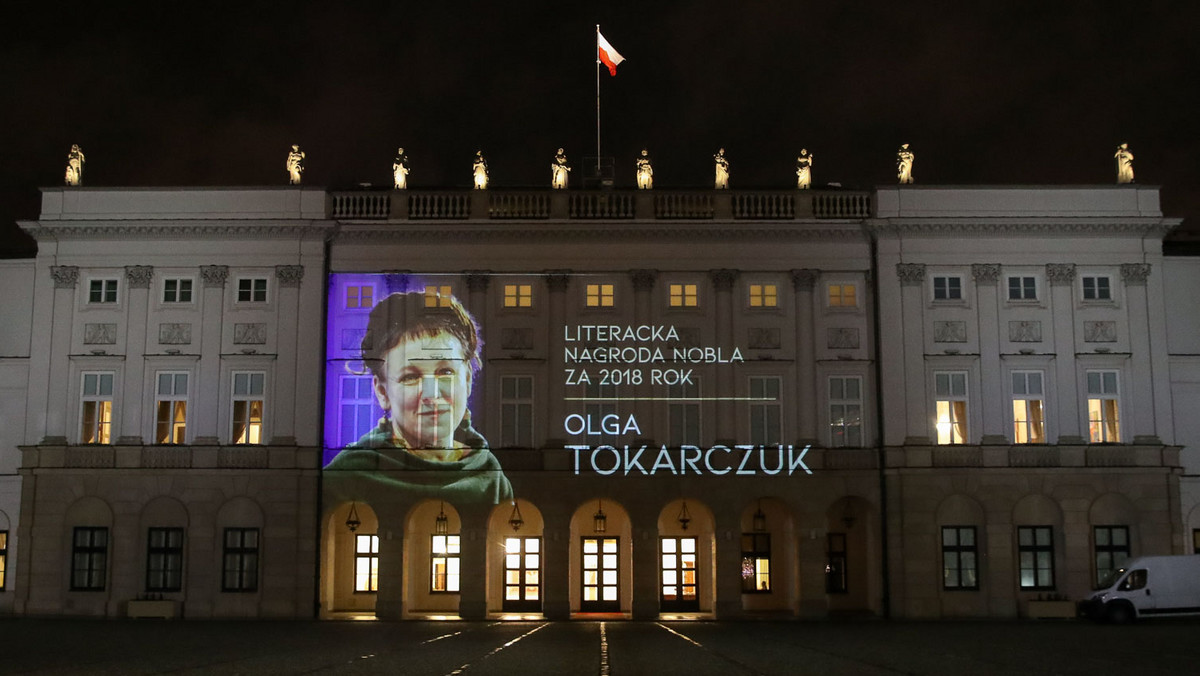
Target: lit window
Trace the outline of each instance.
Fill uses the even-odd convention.
[[[117,298],[118,286],[119,280],[115,279],[95,279],[89,281],[89,290],[88,303],[117,303]]]
[[[742,593],[769,593],[771,589],[770,566],[771,549],[769,533],[742,533]]]
[[[852,284],[832,284],[828,286],[829,292],[829,307],[844,307],[848,308],[857,307],[856,289],[856,285]]]
[[[1120,441],[1118,371],[1088,371],[1087,376],[1088,406],[1088,420],[1090,440],[1093,443],[1115,443]]]
[[[520,610],[523,602],[528,604],[527,608],[540,609],[541,537],[509,537],[505,539],[504,588],[504,609]]]
[[[236,372],[231,375],[233,380],[232,417],[232,432],[231,439],[233,444],[262,444],[265,374],[261,372]]]
[[[778,303],[778,295],[776,285],[770,284],[751,284],[749,287],[749,301],[751,307],[776,307]]]
[[[1127,526],[1095,526],[1094,531],[1095,580],[1098,584],[1116,570],[1123,567],[1130,558],[1131,554],[1129,534]]]
[[[339,437],[341,448],[356,442],[377,425],[377,402],[372,383],[372,377],[368,375],[359,376],[345,375],[340,380],[339,421]]]
[[[942,531],[943,589],[950,590],[975,590],[979,588],[978,581],[976,531],[975,526],[943,526]]]
[[[827,533],[826,567],[825,572],[827,593],[848,593],[847,556],[846,537],[845,533]]]
[[[260,532],[258,528],[224,528],[223,555],[222,592],[255,592],[258,588],[258,573]]]
[[[938,444],[967,444],[967,410],[966,373],[961,372],[935,373],[936,427]]]
[[[356,536],[355,559],[355,592],[377,592],[379,552],[379,540],[378,535],[370,534],[366,535],[360,534]]]
[[[193,280],[188,278],[169,278],[164,280],[163,291],[163,303],[188,303],[192,302]]]
[[[73,531],[71,589],[75,591],[97,591],[104,590],[106,586],[108,541],[108,527],[75,527]]]
[[[829,379],[830,447],[862,447],[862,398],[861,377],[846,377],[836,376]]]
[[[693,284],[669,284],[669,301],[671,307],[697,307],[697,285]]]
[[[933,288],[934,300],[962,300],[962,281],[961,277],[955,276],[935,276],[933,279]]]
[[[780,393],[781,387],[781,378],[772,376],[770,377],[750,377],[749,382],[749,394],[751,401],[749,405],[750,423],[750,443],[754,445],[773,445],[782,442]]]
[[[1048,526],[1029,527],[1018,527],[1019,585],[1022,590],[1054,590],[1055,584],[1054,549],[1052,527]]]
[[[533,412],[534,408],[532,376],[501,376],[501,410],[500,423],[501,429],[500,448],[533,448]]]
[[[81,412],[81,427],[80,444],[110,444],[111,436],[114,374],[110,372],[82,373]]]
[[[460,535],[433,535],[431,545],[431,592],[454,593],[459,592],[460,582]]]
[[[238,302],[266,302],[267,298],[267,288],[268,280],[265,278],[244,278],[238,280],[237,298]]]
[[[424,287],[424,306],[427,308],[446,308],[451,307],[452,289],[451,285],[428,285]]]
[[[7,554],[7,546],[8,530],[0,530],[0,591],[6,590]]]
[[[509,284],[504,286],[504,307],[509,308],[526,308],[532,306],[532,285],[524,284]]]
[[[1008,279],[1008,300],[1036,300],[1037,296],[1036,287],[1036,278],[1032,276],[1010,276]]]
[[[374,287],[370,285],[348,285],[346,288],[346,309],[371,309],[374,305]]]
[[[188,397],[188,373],[162,372],[157,374],[156,415],[156,444],[181,444],[185,442]]]
[[[700,444],[701,428],[701,406],[698,400],[700,393],[699,377],[693,376],[693,382],[677,384],[668,386],[669,411],[669,443],[673,446]]]
[[[611,284],[586,284],[586,305],[589,307],[612,307],[614,304],[614,286]]]
[[[173,592],[182,590],[183,551],[184,530],[178,527],[168,528],[149,528],[147,546],[146,592]]]
[[[1018,444],[1045,443],[1044,399],[1043,374],[1039,371],[1017,371],[1012,373],[1012,399],[1014,432],[1013,441]]]
[[[1082,279],[1083,300],[1110,300],[1112,299],[1110,278],[1106,276],[1084,276]]]

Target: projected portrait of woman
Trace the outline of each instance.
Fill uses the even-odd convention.
[[[476,322],[455,297],[417,292],[391,293],[373,308],[361,344],[361,374],[371,374],[373,394],[381,413],[378,423],[354,443],[339,452],[324,469],[355,472],[412,494],[457,502],[483,502],[494,504],[513,498],[511,486],[483,436],[472,427],[468,402],[481,362],[482,343]]]

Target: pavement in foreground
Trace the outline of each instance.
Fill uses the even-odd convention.
[[[0,674],[389,674],[444,676],[502,674],[626,675],[635,674],[706,676],[751,674],[805,676],[928,674],[961,676],[984,674],[1139,675],[1196,673],[1200,658],[1200,622],[1169,621],[1116,627],[1075,621],[845,622],[480,622],[150,621],[9,618],[0,620]]]

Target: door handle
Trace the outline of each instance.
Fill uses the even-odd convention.
[[[1148,587],[1145,591],[1145,593],[1147,596],[1151,595],[1151,591]]]

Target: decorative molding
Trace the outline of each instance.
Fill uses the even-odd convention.
[[[565,292],[569,288],[571,277],[571,270],[546,270],[544,276],[548,290],[552,292]]]
[[[151,284],[153,276],[153,266],[125,266],[125,276],[129,283],[129,288],[149,288]]]
[[[1176,223],[1164,223],[1163,219],[1149,218],[1138,221],[1127,219],[1099,222],[1097,217],[1050,217],[1035,220],[989,217],[969,218],[959,221],[941,218],[935,221],[913,222],[899,222],[895,219],[866,223],[867,228],[881,233],[896,234],[996,235],[1042,235],[1063,234],[1164,236],[1174,227]]]
[[[715,289],[719,291],[731,291],[738,276],[738,270],[732,269],[715,269],[709,271],[709,275]]]
[[[902,284],[907,285],[920,284],[924,282],[926,274],[926,266],[923,264],[909,263],[897,263],[896,268],[897,276]]]
[[[264,323],[235,323],[233,341],[234,344],[266,344],[267,325]]]
[[[51,266],[50,271],[55,284],[53,288],[60,289],[71,289],[76,287],[79,279],[79,268],[76,266]]]
[[[189,323],[159,323],[159,330],[158,343],[165,345],[187,345],[192,343],[192,325]]]
[[[791,276],[794,290],[799,291],[812,291],[820,274],[820,271],[815,269],[792,269]]]
[[[478,292],[486,292],[490,286],[491,275],[490,271],[480,270],[465,271],[466,284],[469,292],[473,293]]]
[[[1045,272],[1047,280],[1051,285],[1067,285],[1072,284],[1076,277],[1076,268],[1075,264],[1051,263],[1045,266]]]
[[[750,327],[748,330],[748,347],[752,349],[779,349],[781,346],[781,329],[777,327]]]
[[[1041,321],[1031,320],[1020,320],[1018,321],[1009,321],[1008,326],[1009,338],[1010,342],[1043,342]]]
[[[281,287],[298,287],[304,275],[304,267],[300,265],[277,265],[275,268],[276,276]]]
[[[629,271],[635,291],[649,291],[653,290],[659,274],[657,270],[649,269],[636,269]]]
[[[501,333],[501,348],[511,350],[530,350],[534,348],[533,329],[525,327],[517,328],[502,328]]]
[[[222,265],[211,265],[207,266],[200,266],[200,272],[203,283],[206,288],[220,288],[225,286],[227,282],[229,274],[229,270],[228,266]]]
[[[965,321],[934,321],[934,343],[962,343],[967,342],[967,329]]]
[[[1127,285],[1145,285],[1151,270],[1151,265],[1143,263],[1132,263],[1128,264],[1121,264],[1120,269],[1120,273],[1123,280]]]
[[[1116,332],[1116,321],[1084,321],[1084,342],[1093,343],[1112,343],[1117,341]]]
[[[827,331],[827,349],[858,349],[860,345],[859,329],[855,328],[829,328]]]
[[[495,221],[448,222],[407,221],[402,228],[387,222],[354,223],[350,228],[345,224],[332,238],[332,242],[355,241],[376,241],[437,240],[477,243],[482,240],[606,240],[620,239],[637,240],[708,240],[738,242],[750,239],[763,239],[787,242],[798,241],[825,241],[836,240],[867,242],[858,218],[842,227],[815,227],[810,223],[772,221],[769,225],[723,222],[701,223],[666,219],[627,225],[607,223],[602,227],[593,222],[571,221],[566,228],[561,223],[547,224],[542,227],[535,223],[513,223],[513,227],[499,227]]]
[[[126,223],[121,225],[79,225],[80,220],[71,220],[70,225],[36,226],[23,229],[37,241],[54,241],[92,239],[122,239],[135,238],[174,240],[227,238],[232,239],[270,239],[304,237],[308,238],[317,237],[333,228],[332,224],[281,225],[243,224],[220,225],[191,223],[184,225],[177,223],[167,225],[160,221],[139,225]]]
[[[87,345],[114,345],[116,341],[117,324],[113,323],[86,323],[84,326],[84,333],[83,342]]]
[[[999,282],[1001,266],[998,264],[971,264],[971,273],[974,281],[978,284],[995,284]]]

